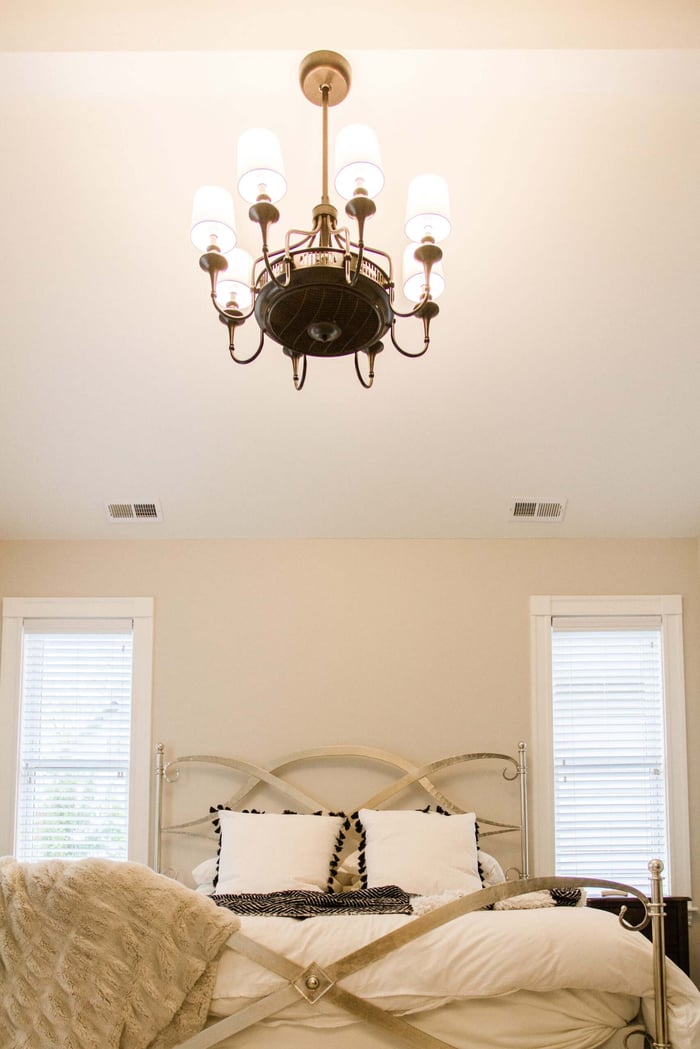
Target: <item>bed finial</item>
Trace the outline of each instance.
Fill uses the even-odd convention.
[[[527,743],[521,739],[518,744],[518,762],[517,773],[520,779],[521,839],[521,869],[522,877],[526,879],[529,877],[529,830],[527,796]]]
[[[648,865],[651,881],[651,897],[648,910],[651,917],[654,969],[654,985],[656,1028],[656,1038],[653,1044],[656,1049],[669,1049],[666,980],[665,949],[665,908],[663,896],[663,877],[664,863],[659,859],[652,859]]]
[[[152,868],[160,874],[161,858],[161,836],[162,814],[162,787],[165,774],[165,744],[159,741],[155,748],[155,768],[154,772],[155,778],[154,803],[154,828]]]

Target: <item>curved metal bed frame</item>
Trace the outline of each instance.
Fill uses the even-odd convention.
[[[178,1049],[207,1049],[302,998],[313,1006],[322,996],[415,1049],[455,1049],[450,1045],[340,987],[342,980],[400,947],[461,916],[523,893],[555,888],[604,888],[637,897],[643,903],[643,919],[636,926],[625,919],[626,907],[621,908],[619,920],[626,929],[638,931],[652,924],[656,1039],[639,1026],[627,1033],[625,1045],[634,1033],[642,1036],[646,1045],[658,1049],[672,1049],[668,1037],[662,861],[650,861],[651,897],[631,886],[596,878],[530,877],[528,863],[527,746],[520,741],[516,756],[501,753],[483,752],[455,755],[419,766],[399,755],[375,748],[355,745],[332,746],[298,751],[264,766],[240,758],[205,755],[186,755],[166,761],[164,743],[156,746],[153,868],[160,872],[163,834],[203,835],[202,827],[211,827],[210,813],[182,823],[163,826],[163,785],[176,782],[183,766],[196,764],[220,767],[246,779],[223,805],[240,809],[262,784],[274,789],[286,803],[303,812],[330,811],[328,806],[283,778],[291,768],[320,761],[346,759],[374,762],[403,774],[354,808],[380,808],[409,788],[419,786],[441,807],[454,814],[464,811],[434,784],[433,777],[442,771],[474,762],[493,760],[504,763],[502,778],[519,784],[520,823],[511,824],[478,815],[480,838],[507,833],[520,834],[520,867],[507,870],[508,881],[447,903],[321,969],[315,962],[301,970],[299,964],[237,932],[230,937],[226,944],[288,981],[284,987],[188,1039]]]

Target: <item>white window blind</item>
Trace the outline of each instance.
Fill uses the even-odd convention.
[[[133,620],[25,620],[23,628],[15,846],[17,858],[24,861],[94,856],[125,860],[128,855],[131,710],[132,694]]]
[[[619,617],[584,618],[576,616],[552,618],[552,717],[554,772],[555,870],[560,875],[588,875],[621,881],[648,890],[648,864],[650,857],[662,859],[669,875],[662,636],[661,617]]]

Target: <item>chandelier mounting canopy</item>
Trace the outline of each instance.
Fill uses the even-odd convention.
[[[337,105],[347,97],[351,84],[351,68],[349,62],[341,55],[336,52],[327,50],[320,50],[311,53],[304,58],[299,68],[299,81],[304,96],[315,105],[323,106],[322,90],[325,85],[330,89],[328,103],[329,107]]]

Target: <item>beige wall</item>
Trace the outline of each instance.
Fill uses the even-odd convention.
[[[694,756],[700,743],[698,628],[700,617],[700,578],[696,540],[453,540],[97,542],[0,542],[0,596],[155,596],[154,739],[165,739],[173,751],[229,751],[262,759],[306,745],[366,741],[427,760],[461,749],[509,749],[530,734],[529,597],[533,594],[590,594],[681,593],[684,604],[688,746]],[[698,826],[700,775],[690,760],[691,825]],[[700,895],[700,833],[694,829],[692,842],[695,894]],[[700,936],[694,930],[695,973],[700,972]]]

